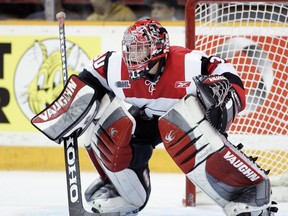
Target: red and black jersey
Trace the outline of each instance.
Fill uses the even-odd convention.
[[[241,99],[243,110],[245,106],[245,94],[242,82],[233,66],[225,60],[214,56],[209,57],[204,53],[200,51],[194,51],[178,46],[171,46],[166,61],[164,70],[160,77],[155,83],[143,78],[139,80],[133,81],[129,80],[129,74],[126,66],[122,58],[122,54],[115,52],[108,52],[94,59],[85,69],[85,73],[90,73],[93,77],[97,79],[97,85],[93,85],[95,88],[114,92],[116,96],[129,103],[145,110],[146,114],[150,117],[154,115],[160,116],[165,113],[182,98],[189,93],[196,95],[196,87],[192,77],[199,75],[224,75],[230,82],[235,89]]]

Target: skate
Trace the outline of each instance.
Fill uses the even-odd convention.
[[[139,209],[133,205],[128,203],[123,197],[121,197],[115,188],[111,183],[105,183],[101,178],[97,179],[89,186],[85,192],[85,198],[87,202],[92,208],[91,210],[95,213],[101,213],[120,212],[120,216],[136,216],[138,213]]]

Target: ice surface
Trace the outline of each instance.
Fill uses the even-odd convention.
[[[0,171],[0,216],[68,216],[68,206],[66,186],[66,177],[64,172],[38,172],[4,171]],[[152,193],[149,201],[145,209],[139,213],[139,216],[225,216],[220,208],[209,201],[204,204],[200,204],[195,207],[186,208],[182,206],[182,199],[184,195],[185,185],[185,176],[177,174],[165,174],[151,173]],[[82,188],[82,193],[91,182],[97,177],[97,173],[81,172]],[[288,203],[279,203],[280,210],[276,216],[288,216]],[[89,209],[85,203],[85,207],[88,211]]]

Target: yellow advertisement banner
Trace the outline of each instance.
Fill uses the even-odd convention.
[[[56,98],[63,88],[63,79],[61,67],[60,41],[57,35],[49,36],[30,36],[22,35],[18,36],[12,35],[1,35],[0,46],[0,131],[10,131],[25,132],[36,131],[34,127],[30,124],[30,120],[34,115],[42,110]],[[69,74],[78,73],[82,71],[84,66],[86,66],[92,58],[100,53],[101,49],[101,36],[69,36],[66,41],[67,59],[67,65]]]

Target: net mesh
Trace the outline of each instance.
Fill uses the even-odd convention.
[[[288,172],[288,104],[287,100],[288,82],[288,5],[283,4],[259,3],[240,3],[218,4],[198,3],[196,9],[196,42],[195,40],[196,49],[205,51],[209,55],[216,55],[231,61],[234,65],[244,82],[247,100],[247,104],[246,108],[240,115],[230,129],[230,139],[233,143],[238,142],[243,143],[246,155],[259,156],[257,162],[263,169],[271,169],[270,176],[280,179],[287,178]]]

